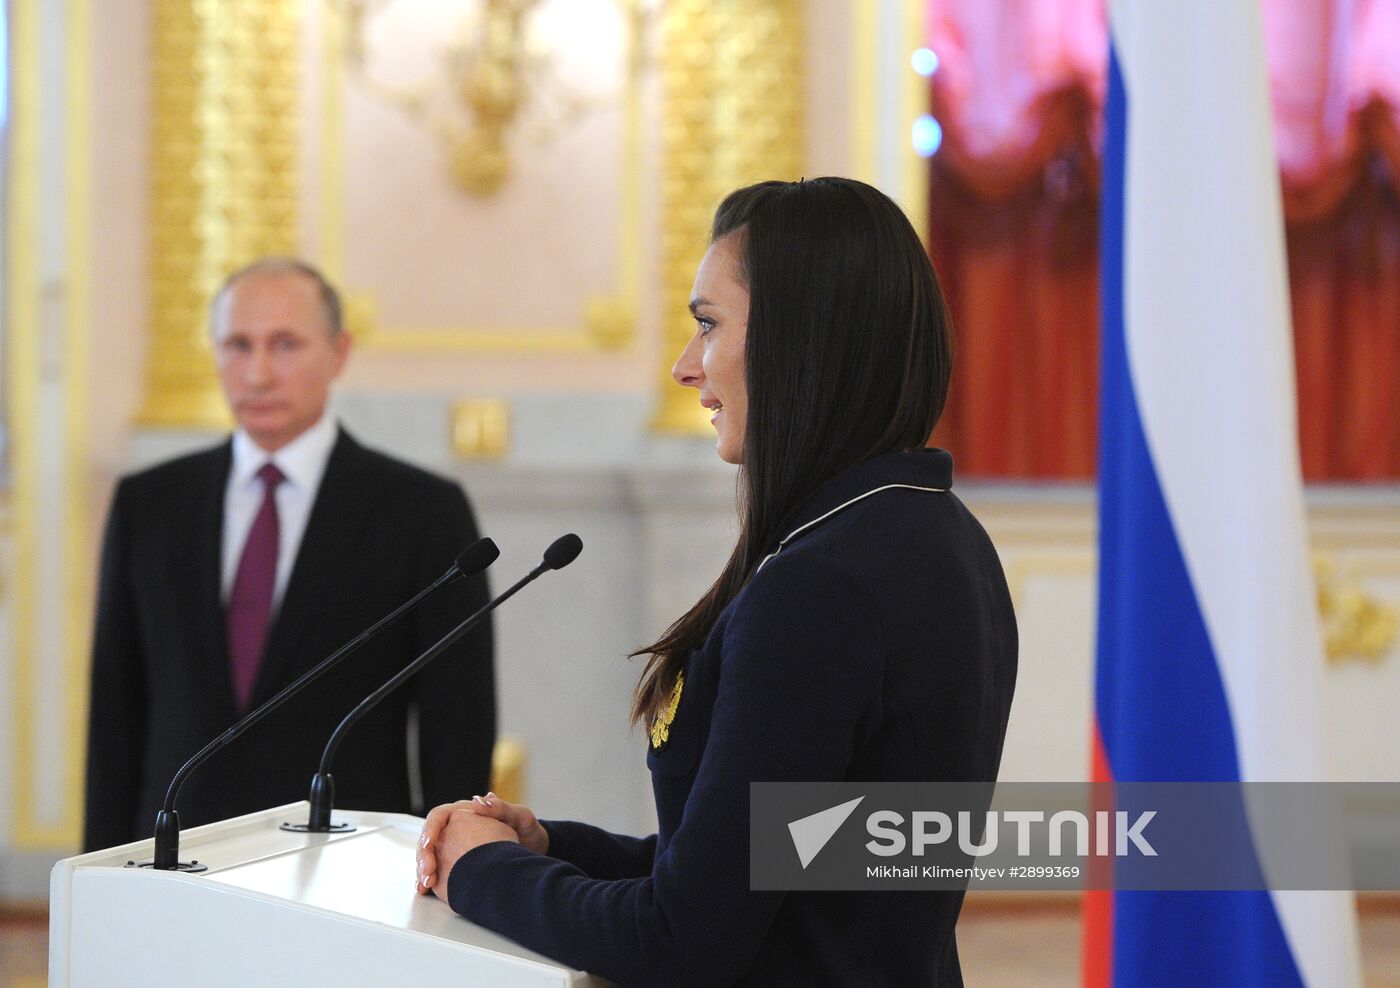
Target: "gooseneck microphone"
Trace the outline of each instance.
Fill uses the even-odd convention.
[[[194,862],[179,862],[179,820],[174,806],[181,787],[190,773],[213,754],[229,744],[389,625],[413,608],[439,588],[460,578],[472,576],[486,569],[499,555],[499,550],[491,538],[481,538],[462,551],[447,572],[430,585],[350,641],[238,721],[202,748],[177,771],[168,788],[162,810],[158,812],[155,825],[153,861],[140,863],[128,862],[131,866],[194,872],[204,871],[207,867]]]
[[[576,534],[567,534],[554,541],[544,552],[541,562],[524,577],[453,629],[421,655],[362,701],[342,720],[328,741],[310,788],[310,809],[307,824],[284,824],[281,829],[320,833],[352,829],[346,824],[332,825],[331,818],[334,801],[334,785],[330,770],[336,750],[351,727],[390,693],[422,669],[445,650],[478,625],[490,612],[545,572],[560,569],[570,564],[582,551],[582,541]]]

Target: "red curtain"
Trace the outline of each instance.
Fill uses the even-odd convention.
[[[1098,336],[1098,157],[1107,37],[1099,0],[932,0],[929,43],[941,60],[932,84],[933,113],[943,125],[944,143],[931,162],[930,250],[950,299],[958,331],[957,368],[947,413],[935,438],[956,451],[962,472],[984,476],[1079,479],[1094,475]],[[1400,4],[1392,0],[1265,0],[1265,20],[1284,201],[1297,362],[1300,440],[1304,473],[1309,480],[1349,481],[1400,477],[1400,199]]]

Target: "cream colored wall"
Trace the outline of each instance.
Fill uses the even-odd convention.
[[[143,373],[146,350],[147,234],[147,141],[150,93],[146,77],[149,40],[149,20],[146,0],[107,0],[89,5],[93,22],[91,108],[94,157],[90,230],[92,255],[91,316],[93,324],[90,361],[95,388],[91,400],[90,429],[95,477],[94,508],[104,508],[108,480],[124,467],[126,446],[143,391]]]
[[[1084,488],[1044,489],[965,485],[960,493],[986,527],[1001,555],[1015,605],[1020,633],[1020,662],[1017,690],[1004,751],[1001,778],[1013,781],[1088,780],[1092,718],[1093,666],[1097,592],[1095,503],[1092,491]],[[1328,662],[1323,702],[1327,761],[1334,781],[1400,781],[1400,728],[1392,711],[1400,690],[1400,642],[1392,641],[1382,655],[1342,654]],[[1309,490],[1308,519],[1314,555],[1331,567],[1339,588],[1362,593],[1393,610],[1400,605],[1400,490]]]
[[[625,190],[622,186],[626,120],[620,94],[624,86],[626,24],[617,7],[555,0],[541,4],[530,23],[542,25],[540,43],[557,58],[559,75],[579,90],[607,94],[609,105],[569,126],[555,125],[545,142],[536,145],[520,131],[550,125],[542,113],[526,111],[510,144],[513,170],[503,189],[485,201],[465,194],[449,180],[447,150],[437,136],[352,78],[343,89],[344,147],[324,149],[327,155],[342,155],[345,196],[327,207],[342,213],[343,247],[323,247],[343,251],[345,282],[378,298],[380,319],[392,326],[568,326],[577,322],[589,296],[615,285],[621,274],[617,260]],[[372,40],[377,75],[388,85],[441,84],[435,52],[443,37],[452,34],[459,12],[444,4],[402,2],[389,9],[398,16],[376,20]]]
[[[824,53],[809,64],[805,82],[807,87],[806,148],[807,176],[855,175],[852,133],[854,124],[853,112],[857,96],[854,74],[858,66],[852,50],[853,29],[860,6],[845,0],[810,0],[807,6],[807,41],[810,51]]]
[[[567,390],[587,393],[643,391],[650,387],[654,363],[655,297],[649,291],[639,298],[632,343],[618,352],[524,352],[530,336],[543,329],[581,335],[588,301],[655,283],[656,234],[641,218],[656,215],[651,183],[626,180],[655,173],[655,73],[641,78],[635,121],[629,121],[624,63],[625,25],[612,4],[584,5],[553,0],[536,14],[543,49],[560,53],[560,74],[578,91],[608,94],[609,105],[539,144],[522,136],[512,141],[512,175],[503,189],[489,200],[473,199],[451,184],[443,142],[352,78],[345,79],[328,56],[325,17],[309,16],[305,103],[341,116],[340,134],[322,132],[307,150],[304,214],[308,217],[308,252],[339,276],[350,298],[372,299],[384,340],[391,345],[403,330],[448,329],[460,344],[389,352],[366,339],[349,371],[348,386],[367,389],[430,389],[472,395]],[[370,35],[385,83],[410,84],[431,71],[433,46],[456,18],[454,7],[408,2],[395,5]],[[516,352],[481,342],[486,335],[516,334],[526,341]],[[529,130],[544,125],[539,114],[527,114],[520,127]],[[635,127],[636,146],[629,145],[629,122]]]

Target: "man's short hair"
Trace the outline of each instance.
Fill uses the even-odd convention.
[[[210,311],[211,325],[216,334],[225,315],[224,311],[229,291],[238,282],[247,277],[259,275],[299,275],[310,279],[317,289],[322,314],[329,328],[331,337],[336,338],[344,332],[341,299],[337,291],[319,270],[310,264],[297,258],[278,256],[267,256],[256,260],[233,272],[225,279],[212,301]]]

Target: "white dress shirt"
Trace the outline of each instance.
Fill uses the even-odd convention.
[[[276,487],[275,497],[278,513],[280,538],[273,601],[274,612],[280,606],[329,457],[338,435],[335,421],[328,411],[310,428],[274,454],[265,452],[241,429],[235,433],[232,442],[232,461],[225,491],[221,581],[222,601],[227,603],[250,529],[264,498],[264,485],[256,474],[268,462],[275,463],[286,479]]]

